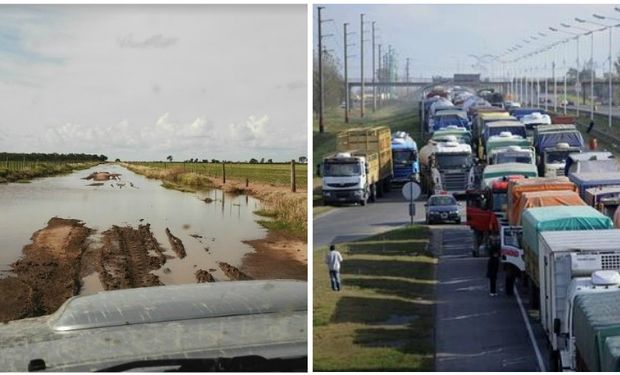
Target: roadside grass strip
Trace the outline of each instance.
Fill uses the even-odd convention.
[[[427,249],[429,233],[427,227],[415,226],[395,230],[338,246],[344,258],[341,272],[342,292],[331,291],[327,268],[324,262],[327,247],[319,249],[314,258],[314,371],[432,371],[434,366],[434,292],[437,261]]]

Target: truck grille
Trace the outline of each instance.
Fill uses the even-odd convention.
[[[620,268],[620,255],[602,255],[601,258],[601,265],[603,270],[619,270]]]
[[[468,183],[468,177],[467,173],[461,172],[455,173],[441,173],[443,188],[447,191],[462,191],[466,190]]]
[[[352,187],[358,184],[356,182],[352,182],[350,183],[328,183],[327,186],[337,188],[341,188]]]

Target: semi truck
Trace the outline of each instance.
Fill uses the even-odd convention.
[[[568,178],[577,185],[580,195],[585,198],[585,190],[592,188],[601,188],[607,186],[616,186],[620,185],[620,172],[608,172],[591,172],[571,173]]]
[[[617,371],[619,362],[618,340],[607,344],[610,338],[620,336],[620,244],[620,229],[604,230],[572,230],[560,232],[546,231],[539,234],[537,240],[540,252],[537,260],[540,285],[539,298],[541,302],[540,320],[550,345],[550,362],[552,371]]]
[[[540,248],[538,237],[539,233],[553,231],[589,230],[610,229],[614,228],[611,219],[597,211],[593,208],[588,206],[556,206],[551,209],[548,207],[537,207],[526,209],[522,214],[521,219],[521,223],[523,230],[523,242],[525,269],[530,285],[530,290],[532,291],[531,302],[533,308],[537,308],[542,301],[539,298],[542,279],[540,275],[542,271],[539,264]]]
[[[370,128],[356,128],[345,130],[337,135],[337,152],[326,156],[319,166],[317,174],[322,177],[322,194],[325,204],[346,203],[358,203],[365,206],[368,201],[374,202],[378,196],[382,196],[383,192],[389,190],[393,174],[391,140],[391,132],[388,127],[381,126]]]
[[[565,175],[566,160],[571,153],[578,153],[584,150],[584,141],[580,132],[576,129],[575,125],[568,124],[564,125],[541,125],[535,128],[534,132],[533,141],[537,156],[537,164],[539,168],[539,175],[546,177],[553,177]]]
[[[456,140],[445,142],[437,142],[431,141],[420,150],[421,176],[422,187],[428,192],[434,194],[441,192],[448,192],[454,194],[464,193],[465,191],[474,187],[475,173],[474,163],[471,146],[467,144],[458,143]]]
[[[393,169],[394,175],[392,181],[394,183],[403,183],[411,180],[411,178],[419,182],[419,171],[418,150],[416,142],[412,139],[408,133],[401,131],[392,134],[391,146],[392,148]]]

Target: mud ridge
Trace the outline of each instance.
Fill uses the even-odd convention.
[[[173,235],[169,229],[170,228],[166,228],[165,231],[169,240],[171,246],[173,250],[180,259],[184,258],[186,255],[186,253],[183,242],[178,238]]]
[[[194,273],[196,274],[195,275],[198,283],[211,282],[215,282],[217,281],[209,271],[201,269],[200,269]]]
[[[32,237],[32,244],[26,245],[23,250],[23,257],[12,264],[12,272],[16,275],[0,280],[0,321],[5,321],[48,314],[55,311],[69,298],[79,293],[81,274],[81,258],[88,245],[87,240],[92,231],[77,219],[51,218],[46,227],[35,232]]]
[[[225,262],[219,262],[218,265],[230,280],[253,280],[253,279],[241,271],[237,268]]]

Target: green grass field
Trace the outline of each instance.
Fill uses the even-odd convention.
[[[43,162],[16,160],[6,160],[0,162],[0,183],[15,182],[29,182],[31,179],[39,177],[47,177],[56,175],[69,173],[75,170],[89,168],[101,162],[81,162],[81,163],[57,161],[51,162]]]
[[[323,248],[314,253],[314,300],[313,304],[314,346],[314,371],[434,371],[434,293],[436,260],[427,250],[429,232],[426,227],[415,226],[396,230],[339,246],[344,259],[341,272],[343,288],[341,292],[332,292],[324,259],[327,249]]]
[[[261,164],[239,163],[226,163],[226,177],[230,179],[234,179],[243,181],[247,178],[251,182],[264,183],[276,185],[290,185],[291,177],[291,167],[289,163],[269,163]],[[132,165],[140,165],[158,169],[179,168],[183,168],[184,172],[191,172],[204,175],[213,178],[222,178],[223,170],[221,163],[203,163],[163,162],[131,162]],[[296,164],[296,183],[297,189],[307,189],[307,164]]]

